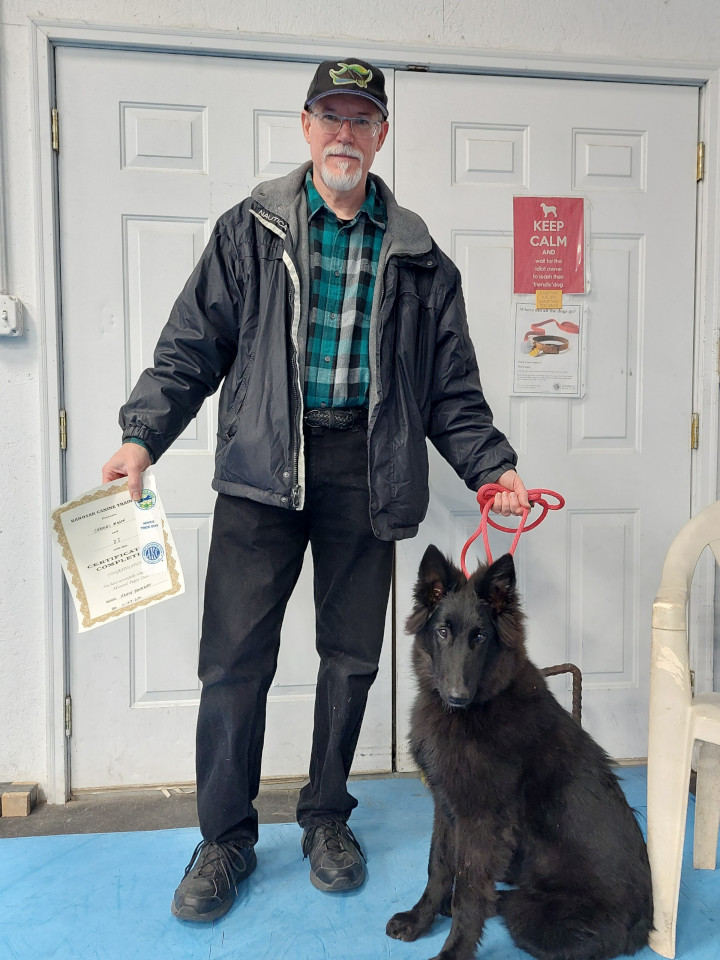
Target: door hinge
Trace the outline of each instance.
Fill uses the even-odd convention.
[[[59,116],[57,108],[52,108],[51,113],[51,124],[52,146],[53,151],[59,152]]]
[[[69,738],[72,734],[72,701],[69,695],[65,699],[65,736]]]
[[[691,669],[689,672],[690,674],[690,678],[691,692],[694,697],[695,693],[695,671]]]
[[[65,409],[61,409],[59,413],[59,429],[60,449],[64,451],[67,449],[67,417]]]
[[[691,420],[691,449],[694,450],[698,449],[699,445],[699,413],[693,413]]]
[[[705,144],[701,140],[697,145],[696,179],[698,182],[704,180],[705,154]]]

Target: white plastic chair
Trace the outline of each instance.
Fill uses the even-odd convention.
[[[719,500],[704,509],[685,525],[673,541],[666,555],[659,591],[653,605],[650,693],[648,765],[648,851],[652,873],[655,929],[648,940],[652,949],[666,958],[675,958],[676,925],[692,757],[694,744],[698,740],[698,751],[693,866],[700,869],[715,869],[720,813],[720,693],[692,694],[688,656],[687,607],[693,575],[700,556],[707,545],[720,564],[720,504]]]

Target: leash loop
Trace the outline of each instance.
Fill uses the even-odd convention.
[[[549,489],[539,488],[528,490],[528,496],[531,506],[537,505],[541,507],[541,513],[532,523],[525,525],[530,511],[524,508],[517,529],[501,525],[490,517],[490,510],[497,493],[508,492],[507,489],[497,484],[489,483],[481,487],[476,498],[481,510],[481,522],[474,534],[468,540],[463,547],[460,563],[464,575],[469,578],[469,574],[465,563],[465,559],[469,546],[482,534],[488,564],[493,563],[487,528],[488,524],[501,531],[515,534],[509,553],[514,555],[521,534],[537,527],[545,518],[550,510],[558,510],[564,508],[565,499],[558,493]],[[555,503],[548,502],[547,497],[555,498]]]

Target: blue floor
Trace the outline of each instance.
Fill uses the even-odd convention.
[[[385,922],[395,911],[411,907],[424,888],[432,816],[431,801],[425,788],[415,779],[353,781],[352,790],[361,802],[352,819],[353,829],[369,855],[368,881],[360,891],[331,895],[319,893],[308,883],[308,866],[299,853],[300,830],[295,824],[263,825],[258,849],[258,867],[230,914],[212,926],[184,924],[171,917],[168,904],[199,836],[195,829],[8,839],[0,839],[0,960],[220,960],[224,958],[266,960],[426,960],[438,952],[448,932],[450,920],[439,920],[430,935],[411,945],[389,939],[384,932]],[[690,842],[686,850],[678,923],[678,960],[717,960],[720,955],[720,872],[692,870]],[[490,921],[477,956],[490,960],[527,960],[528,955],[514,947],[500,920]],[[634,768],[621,771],[625,792],[645,825],[645,770]],[[648,948],[637,954],[638,960],[656,960],[657,955]],[[691,801],[688,827],[691,831],[694,808]]]

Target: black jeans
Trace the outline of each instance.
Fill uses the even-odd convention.
[[[276,669],[282,621],[287,602],[297,581],[308,541],[313,554],[317,649],[320,656],[309,781],[300,794],[296,817],[301,824],[329,815],[346,819],[358,802],[348,793],[347,782],[370,687],[377,673],[392,572],[393,544],[375,538],[369,522],[367,439],[365,428],[343,431],[314,428],[306,431],[306,499],[303,511],[288,510],[220,494],[216,504],[207,576],[199,665],[202,688],[198,720],[196,752],[198,813],[203,838],[255,843],[258,836],[257,816],[253,803],[259,788],[267,694]]]

